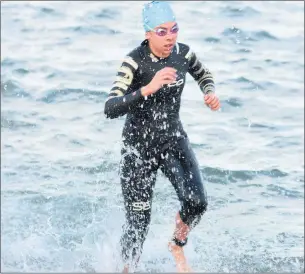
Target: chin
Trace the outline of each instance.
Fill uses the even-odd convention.
[[[163,50],[162,55],[165,57],[167,57],[171,54],[173,49],[169,50]]]

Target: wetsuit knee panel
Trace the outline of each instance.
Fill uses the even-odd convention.
[[[184,202],[180,211],[180,216],[182,221],[189,226],[193,227],[198,224],[202,215],[206,212],[208,207],[208,203],[206,199],[204,199],[206,198],[195,201],[197,200],[189,200]]]

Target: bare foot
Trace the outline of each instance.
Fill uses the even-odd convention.
[[[182,247],[178,246],[171,242],[169,242],[168,246],[170,251],[172,254],[176,263],[178,273],[188,273],[192,272],[191,268],[187,265],[186,259]]]

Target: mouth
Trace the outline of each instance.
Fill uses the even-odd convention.
[[[164,45],[164,48],[167,50],[172,50],[172,49],[174,45],[175,44],[168,44]]]

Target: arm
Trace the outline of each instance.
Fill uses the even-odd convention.
[[[204,98],[205,104],[215,111],[219,109],[220,107],[220,102],[218,98],[215,94],[215,88],[214,81],[213,77],[211,73],[198,59],[195,53],[190,50],[189,50],[186,56],[189,62],[189,66],[188,71],[194,79],[198,84],[200,88],[204,95]]]
[[[141,89],[132,90],[131,86],[136,72],[138,68],[138,65],[131,57],[127,56],[123,61],[119,69],[116,74],[116,78],[111,89],[107,99],[105,103],[104,112],[107,118],[111,118],[112,119],[127,114],[130,109],[138,103],[141,99],[143,97],[141,93]]]
[[[200,62],[195,53],[190,50],[189,51],[186,55],[186,57],[189,61],[189,67],[188,71],[190,74],[198,84],[200,88],[200,89],[205,95],[211,93],[215,93],[215,88],[213,76],[209,70]]]

